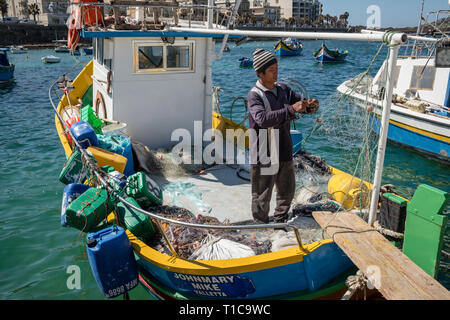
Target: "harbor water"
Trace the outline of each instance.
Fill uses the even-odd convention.
[[[68,54],[59,54],[50,49],[34,49],[25,54],[9,54],[10,61],[16,65],[14,83],[0,88],[0,166],[1,172],[0,213],[0,299],[106,299],[100,292],[92,275],[82,236],[78,230],[60,227],[61,203],[64,186],[58,179],[58,175],[65,162],[65,156],[54,126],[54,114],[48,98],[49,86],[62,74],[67,72],[72,79],[93,56],[72,57]],[[321,65],[315,62],[311,51],[320,47],[320,41],[303,41],[304,48],[302,56],[279,58],[279,79],[288,78],[301,82],[307,89],[310,96],[320,99],[322,112],[333,108],[331,97],[335,96],[337,86],[367,69],[379,47],[379,43],[328,41],[327,46],[331,48],[338,47],[349,51],[347,62],[335,65]],[[388,143],[382,184],[394,184],[398,193],[410,198],[419,184],[425,183],[450,193],[450,167],[400,146]],[[239,57],[252,57],[252,52],[257,48],[272,50],[275,41],[247,42],[238,47],[230,43],[231,52],[223,52],[223,58],[213,63],[213,83],[223,89],[222,112],[226,117],[229,113],[231,104],[235,97],[245,97],[257,79],[254,70],[239,68]],[[356,159],[347,155],[358,151],[358,142],[347,139],[345,148],[338,144],[331,144],[323,135],[315,134],[309,138],[305,147],[307,151],[321,156],[331,165],[348,172],[353,172]],[[438,281],[450,290],[450,261],[442,257]],[[296,126],[305,136],[311,132],[318,116],[310,115],[297,121]],[[240,122],[246,113],[242,101],[237,101],[233,109],[233,120]],[[139,286],[130,292],[130,299],[148,299],[148,294]],[[52,54],[62,58],[60,63],[47,65],[41,62],[41,57]],[[450,229],[447,225],[444,250],[450,253]],[[384,50],[372,68],[376,72],[386,54]],[[362,129],[354,126],[355,132]],[[72,70],[78,61],[82,62]]]

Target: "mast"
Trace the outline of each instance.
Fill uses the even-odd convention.
[[[387,42],[389,46],[389,57],[386,68],[387,72],[386,88],[385,92],[380,129],[376,163],[371,199],[368,223],[372,227],[376,218],[383,170],[384,164],[386,146],[389,123],[392,102],[393,88],[394,83],[393,76],[397,61],[399,47],[402,42],[398,42],[393,39],[384,42]],[[407,37],[405,36],[405,42]]]
[[[423,19],[424,1],[426,0],[421,0],[421,10],[420,14],[419,21],[416,33],[416,36],[419,36],[421,31],[422,19]],[[415,56],[417,52],[416,48],[417,40],[414,41],[413,49],[411,55],[414,56]]]

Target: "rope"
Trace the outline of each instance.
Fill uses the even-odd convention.
[[[366,292],[368,279],[365,276],[359,269],[356,274],[356,275],[353,276],[349,276],[346,281],[346,284],[348,289],[341,299],[342,300],[348,300],[359,290],[364,290],[364,300],[366,300]]]
[[[398,239],[402,239],[404,238],[404,234],[402,233],[396,232],[389,229],[385,228],[381,226],[378,220],[377,219],[374,223],[374,229],[381,233],[381,234],[386,235],[390,237]]]

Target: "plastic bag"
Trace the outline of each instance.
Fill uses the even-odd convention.
[[[203,260],[221,260],[254,256],[255,252],[249,247],[245,245],[226,239],[219,238],[211,235],[208,235],[202,242],[199,249],[194,252],[188,259]]]

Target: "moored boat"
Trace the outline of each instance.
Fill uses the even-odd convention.
[[[321,48],[313,52],[314,57],[318,62],[323,63],[328,63],[345,62],[348,52],[347,50],[343,51],[337,48],[333,50],[328,49],[323,41]]]
[[[48,55],[48,56],[41,57],[41,60],[42,62],[47,64],[58,63],[62,60],[60,59],[62,58],[51,55]]]
[[[253,68],[253,60],[247,57],[243,57],[239,59],[239,67],[242,68]]]
[[[353,263],[331,239],[318,230],[319,238],[306,239],[305,231],[311,231],[302,219],[289,223],[261,225],[248,224],[251,195],[249,184],[238,176],[246,167],[239,162],[238,169],[217,165],[187,168],[181,176],[169,171],[159,175],[158,168],[164,168],[162,161],[171,155],[150,152],[162,148],[172,148],[175,144],[172,138],[176,129],[185,128],[181,136],[192,136],[212,128],[225,133],[227,129],[240,129],[244,134],[247,128],[224,117],[222,113],[214,108],[214,103],[219,101],[217,95],[212,95],[212,37],[219,37],[210,29],[181,31],[174,28],[171,32],[173,42],[165,38],[167,31],[154,30],[138,31],[132,37],[128,31],[107,29],[103,32],[83,30],[83,36],[94,38],[96,48],[102,48],[101,58],[95,51],[94,58],[72,82],[65,76],[54,82],[64,94],[56,108],[55,124],[58,135],[68,158],[60,179],[64,183],[83,183],[92,185],[82,200],[73,199],[66,209],[68,225],[88,234],[87,248],[93,273],[103,293],[108,297],[116,296],[134,288],[138,278],[153,297],[179,299],[264,299],[304,299],[325,298],[337,292],[345,291],[345,279],[355,271]],[[324,169],[328,174],[326,181],[327,187],[334,188],[329,194],[340,195],[342,203],[335,199],[331,204],[346,206],[346,200],[350,200],[348,209],[367,207],[371,184],[327,165]],[[139,275],[132,271],[124,281],[107,283],[101,275],[115,259],[109,248],[106,260],[93,253],[98,246],[106,245],[109,239],[120,242],[123,256],[134,255]],[[107,151],[107,144],[101,145],[101,140],[106,138],[100,133],[108,122],[126,123],[127,133],[136,142],[133,148],[136,158],[120,157],[118,153]],[[289,228],[289,233],[280,230],[283,240],[290,240],[289,245],[271,248],[262,252],[252,251],[263,247],[256,232],[245,235],[245,231],[257,229],[269,232],[275,227]],[[199,249],[232,247],[236,249],[232,257],[207,258]],[[188,197],[195,214],[190,214],[186,202],[176,205],[176,196],[180,193]],[[124,177],[124,169],[128,161],[137,163],[137,172]],[[107,224],[120,224],[129,239],[129,246],[121,230]],[[182,94],[174,94],[171,90],[174,81]],[[214,159],[218,162],[227,155],[218,151]],[[252,239],[245,245],[234,241],[238,238]],[[190,246],[180,245],[182,240],[193,242],[192,251]],[[237,238],[219,238],[225,234],[237,236],[235,230],[239,230]],[[171,154],[181,156],[189,153],[184,149]],[[172,108],[177,108],[169,119],[166,112]],[[201,238],[188,238],[193,234],[200,234]],[[201,145],[195,144],[201,152],[205,151]],[[225,245],[220,246],[220,240],[228,240]],[[215,142],[221,136],[215,131]],[[108,235],[105,240],[100,240],[103,233]],[[235,148],[235,135],[230,145]],[[239,155],[247,153],[238,148]],[[121,60],[120,66],[112,61]],[[119,187],[124,181],[126,188]],[[291,239],[284,239],[290,233]],[[132,259],[124,262],[134,263]]]
[[[92,55],[93,53],[93,47],[83,47],[82,50],[85,55]]]
[[[396,60],[396,67],[394,71],[394,77],[393,102],[391,110],[388,134],[388,139],[395,143],[401,144],[421,153],[444,162],[450,162],[450,102],[449,98],[450,86],[449,78],[450,74],[450,67],[435,67],[435,55],[429,55],[423,56],[421,50],[416,50],[415,47],[424,45],[418,42],[406,44],[403,48],[404,52]],[[373,79],[368,75],[359,75],[341,84],[337,90],[352,99],[358,107],[368,110],[374,115],[374,120],[373,130],[378,133],[380,128],[380,123],[379,119],[382,113],[382,102],[385,93],[386,79],[386,64],[383,64]],[[435,52],[431,47],[429,52]],[[353,86],[357,86],[352,90]]]
[[[28,52],[28,49],[22,46],[11,46],[10,48],[10,52],[13,54],[23,54]]]
[[[8,49],[7,51],[5,48],[0,48],[0,84],[10,82],[14,77],[14,72],[15,66],[9,62],[9,60],[7,54]]]
[[[68,49],[67,45],[63,45],[61,46],[55,47],[54,51],[58,53],[66,53],[70,52],[69,47]]]
[[[280,55],[281,56],[293,56],[300,55],[303,49],[303,46],[300,40],[293,38],[286,38],[288,39],[281,40],[274,46],[276,54]]]

